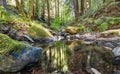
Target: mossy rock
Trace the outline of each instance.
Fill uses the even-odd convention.
[[[24,44],[24,43],[13,40],[9,37],[7,35],[1,34],[0,35],[0,71],[7,72],[15,72],[19,71],[25,67],[25,66],[33,63],[38,62],[38,60],[39,60],[42,53],[42,48],[38,48],[30,46],[31,45]]]
[[[54,36],[49,32],[50,31],[41,25],[37,23],[33,23],[35,22],[31,23],[31,25],[28,30],[27,33],[28,35],[35,39],[44,38],[50,38]]]
[[[22,47],[28,46],[28,45],[21,42],[20,42],[13,40],[8,36],[4,34],[0,34],[0,54],[4,55],[5,54],[6,54],[10,51],[20,51],[20,49],[24,48]],[[18,50],[15,50],[16,49]]]
[[[77,34],[79,31],[79,27],[69,26],[65,29],[65,33],[66,32],[72,35],[75,34]]]

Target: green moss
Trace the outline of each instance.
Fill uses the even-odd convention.
[[[43,38],[43,37],[47,38],[52,37],[52,34],[48,31],[49,30],[45,28],[41,25],[33,22],[27,32],[30,37],[31,35],[31,37],[36,39],[39,38]]]
[[[0,34],[0,54],[3,55],[7,54],[9,51],[18,51],[24,47],[27,46],[27,45],[21,42],[16,41],[11,39],[11,38],[4,34]]]

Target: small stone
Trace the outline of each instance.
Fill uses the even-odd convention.
[[[115,56],[120,56],[120,47],[117,47],[113,49],[112,52],[113,52]]]
[[[105,46],[112,48],[116,47],[111,43],[105,43]]]

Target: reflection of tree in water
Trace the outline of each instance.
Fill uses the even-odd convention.
[[[55,44],[54,42],[52,46],[49,46],[45,49],[44,54],[44,60],[46,61],[43,62],[45,67],[46,68],[48,72],[58,71],[62,71],[65,72],[69,70],[70,64],[69,63],[71,50],[66,46],[68,45],[66,45],[62,42],[55,42]]]

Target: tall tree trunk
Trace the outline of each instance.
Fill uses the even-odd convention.
[[[86,1],[82,0],[81,1],[81,14],[85,13],[84,12],[84,8],[85,10],[84,6],[84,2]]]
[[[34,17],[35,11],[34,13],[35,8],[34,4],[34,0],[29,0],[29,6],[28,17],[32,19],[34,19]]]
[[[42,0],[42,6],[41,15],[41,19],[44,20],[45,20],[45,2],[46,1]]]
[[[6,0],[2,0],[2,4],[5,9],[7,10],[7,4]]]
[[[79,11],[78,4],[78,0],[74,0],[74,7],[75,19],[77,22],[79,15]]]
[[[16,4],[16,6],[18,10],[23,17],[25,17],[25,14],[21,4],[19,1],[20,0],[15,0]]]
[[[91,0],[88,0],[89,6],[90,9],[91,7]]]
[[[58,4],[58,9],[57,16],[59,17],[60,8],[60,4],[59,0],[57,0]]]
[[[103,0],[103,2],[104,4],[106,0]]]
[[[40,11],[39,6],[40,1],[39,3],[40,0],[36,0],[35,5],[35,17],[38,18],[39,16],[39,9]]]
[[[47,6],[48,18],[48,26],[50,26],[50,9],[49,0],[45,0],[47,1]]]
[[[120,0],[115,0],[116,2],[120,2]]]

